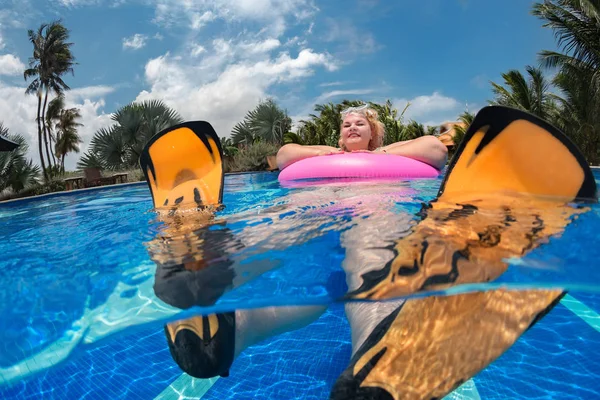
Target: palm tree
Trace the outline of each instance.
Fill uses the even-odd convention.
[[[223,150],[223,153],[224,157],[229,158],[233,157],[234,155],[238,153],[239,149],[235,146],[231,138],[229,138],[221,137],[221,146]]]
[[[554,79],[554,84],[560,89],[561,93],[554,96],[557,106],[553,111],[553,116],[552,120],[557,127],[566,133],[583,153],[588,161],[596,165],[600,162],[600,116],[598,112],[600,105],[600,100],[597,93],[590,84],[594,73],[590,71],[569,71],[573,66],[564,66]]]
[[[258,140],[247,121],[241,121],[236,124],[232,129],[231,135],[233,145],[238,146],[240,145],[247,146],[251,145]]]
[[[418,121],[411,120],[404,128],[403,136],[401,140],[410,140],[419,137],[427,135],[427,132],[423,124],[416,122]]]
[[[600,106],[600,42],[598,38],[600,34],[600,3],[596,0],[546,0],[542,3],[533,4],[532,14],[546,22],[542,26],[552,29],[562,52],[544,50],[539,54],[542,64],[548,68],[559,67],[559,72],[552,82],[562,91],[553,97],[556,104],[552,111],[553,122],[567,134],[583,152],[588,161],[597,164],[600,160],[600,119],[597,111]]]
[[[139,157],[146,143],[157,133],[169,127],[183,122],[179,114],[161,101],[151,100],[140,103],[134,103],[124,106],[112,115],[111,119],[115,124],[109,127],[99,129],[94,135],[91,141],[91,148],[80,160],[77,165],[79,169],[93,166],[100,166],[105,169],[116,170],[134,168],[139,164]]]
[[[284,144],[284,135],[291,129],[291,120],[285,111],[280,108],[272,98],[261,102],[252,110],[247,113],[243,121],[236,124],[232,130],[232,139],[235,145],[243,144],[250,145],[259,140],[278,145]]]
[[[272,99],[268,99],[262,102],[252,111],[247,115],[250,122],[250,127],[254,134],[267,142],[281,145],[283,142],[283,135],[291,129],[291,120],[285,111],[280,108]]]
[[[21,135],[11,135],[8,129],[0,122],[0,135],[5,137],[14,142],[20,144],[16,149],[8,152],[0,152],[0,192],[10,188],[16,193],[29,185],[36,184],[40,170],[38,166],[33,164],[31,160],[26,160],[26,154],[28,150],[28,146],[25,138]]]
[[[55,148],[56,155],[61,159],[61,172],[64,173],[64,163],[66,155],[71,152],[79,153],[80,150],[79,145],[82,141],[77,132],[77,128],[84,125],[76,121],[81,118],[81,115],[78,108],[71,108],[69,109],[62,109],[58,117],[58,121],[56,123],[57,136]]]
[[[529,76],[528,80],[517,70],[510,70],[506,73],[502,74],[505,84],[504,86],[491,82],[492,86],[492,90],[496,97],[490,104],[503,105],[525,110],[542,118],[546,118],[550,110],[553,106],[553,99],[549,90],[550,86],[544,77],[542,71],[538,68],[527,66],[526,70]]]
[[[57,95],[71,88],[62,80],[61,76],[69,72],[73,73],[74,57],[70,49],[73,43],[67,43],[69,32],[58,20],[48,24],[42,24],[37,31],[28,30],[28,37],[33,46],[33,55],[29,61],[29,68],[24,71],[24,79],[35,78],[26,89],[26,94],[36,94],[38,99],[37,114],[39,155],[45,179],[49,179],[42,150],[42,136],[45,144],[47,160],[50,166],[51,162],[45,119],[45,114],[48,97],[50,90]],[[42,107],[42,92],[45,92],[44,102]]]
[[[65,109],[64,96],[65,95],[61,94],[48,103],[47,111],[45,116],[47,129],[50,141],[54,141],[52,156],[56,155],[60,161],[60,171],[64,174],[64,162],[66,155],[70,152],[80,152],[79,145],[82,141],[77,132],[77,127],[84,126],[76,121],[81,118],[80,110],[76,108]]]
[[[60,94],[49,102],[45,116],[45,122],[51,146],[54,141],[54,148],[56,145],[56,136],[54,130],[54,126],[58,120],[61,112],[64,108],[64,95]],[[53,161],[56,166],[55,152],[51,153]]]
[[[469,127],[473,121],[475,117],[475,115],[466,111],[465,111],[459,116],[458,120],[464,125],[454,125],[453,128],[455,132],[453,139],[455,145],[455,149],[461,143]]]
[[[563,49],[564,53],[545,50],[540,53],[540,58],[546,67],[562,67],[567,65],[577,70],[586,70],[592,72],[592,81],[598,86],[600,79],[600,42],[598,38],[600,30],[600,3],[596,0],[546,0],[542,3],[534,3],[532,10],[532,14],[545,21],[544,26],[553,30],[559,46]]]

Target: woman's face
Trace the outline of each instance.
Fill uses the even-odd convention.
[[[372,137],[370,126],[366,117],[358,114],[349,114],[343,119],[341,130],[341,141],[343,145],[345,145],[347,151],[362,150],[367,150],[369,146],[369,143]]]

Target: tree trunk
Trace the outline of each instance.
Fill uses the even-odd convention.
[[[50,144],[51,153],[54,165],[58,165],[57,163],[57,159],[55,158],[56,146],[56,141],[53,142],[51,133],[51,129],[48,127],[47,127]]]
[[[43,130],[43,134],[45,146],[46,153],[48,161],[49,166],[53,166],[50,155],[48,144],[48,134],[46,129],[45,118],[45,114],[47,102],[48,94],[48,88],[46,88],[44,103],[43,105],[41,119]]]
[[[40,123],[41,96],[41,90],[38,90],[38,101],[37,114],[38,136],[38,144],[40,159],[41,164],[44,177],[44,179],[47,183],[48,177],[44,160],[42,146],[42,129]]]
[[[64,163],[66,154],[64,154],[62,155],[61,166],[61,170],[64,175],[65,170],[64,169]]]

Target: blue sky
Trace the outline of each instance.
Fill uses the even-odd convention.
[[[65,77],[72,89],[67,98],[70,104],[81,109],[84,126],[81,130],[84,152],[96,130],[110,124],[110,114],[119,107],[136,100],[161,99],[177,110],[184,118],[209,120],[221,136],[229,136],[231,127],[262,99],[271,96],[296,120],[307,117],[316,104],[352,99],[382,102],[390,98],[400,111],[407,102],[412,102],[406,115],[424,124],[435,124],[456,118],[467,106],[471,112],[485,105],[492,96],[489,81],[501,82],[501,73],[513,68],[523,71],[526,64],[537,65],[539,50],[557,48],[552,32],[529,13],[534,2],[523,0],[483,1],[477,0],[423,0],[419,1],[335,0],[318,2],[291,0],[58,0],[52,1],[0,0],[0,121],[13,132],[29,136],[32,150],[36,144],[35,97],[24,95],[23,69],[32,51],[26,29],[37,29],[41,23],[60,18],[71,33],[74,54],[78,63],[74,76]],[[73,170],[79,155],[67,157],[66,167]],[[37,162],[36,151],[30,151],[31,157]]]

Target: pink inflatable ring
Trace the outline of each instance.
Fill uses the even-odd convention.
[[[283,169],[278,176],[280,182],[308,179],[347,178],[431,178],[438,177],[440,173],[437,169],[425,163],[402,156],[379,153],[344,153],[340,154],[326,155],[307,158],[296,162]]]

